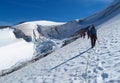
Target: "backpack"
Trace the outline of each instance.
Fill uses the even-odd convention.
[[[91,35],[96,35],[96,30],[94,26],[92,26],[92,28],[90,30]]]

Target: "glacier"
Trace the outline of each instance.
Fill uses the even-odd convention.
[[[26,29],[26,25],[22,30],[20,27],[19,29],[24,32],[24,34],[31,36],[33,36],[33,32],[34,28],[36,32],[37,28],[39,31],[40,37],[41,37],[46,41],[42,41],[36,42],[38,47],[37,49],[39,53],[37,55],[45,51],[49,52],[50,51],[46,49],[55,49],[52,53],[48,54],[47,56],[27,65],[24,67],[10,74],[3,76],[0,77],[0,82],[5,83],[120,83],[120,69],[119,71],[120,65],[120,32],[119,34],[120,28],[120,7],[119,5],[120,1],[116,0],[112,3],[105,9],[104,10],[84,19],[76,20],[65,23],[63,23],[59,25],[39,25],[41,24],[30,25],[30,27],[33,26],[33,28],[29,30],[28,27]],[[74,34],[81,29],[82,29],[88,25],[93,23],[95,24],[97,29],[98,35],[98,39],[95,48],[89,50],[90,46],[90,40],[86,37],[85,39],[81,38],[78,38],[70,43],[62,47],[61,48],[61,43],[65,40],[69,39],[70,36]],[[27,45],[34,44],[29,42],[29,43],[24,41],[23,39],[18,39],[21,41],[26,44],[23,46],[29,47]],[[44,45],[48,45],[48,48],[46,46],[44,47]],[[58,45],[57,49],[55,48],[58,44],[60,47]],[[46,50],[42,50],[41,48],[46,48],[44,49]],[[29,27],[29,23],[27,23],[27,27],[28,25]],[[49,46],[49,44],[51,45],[53,46]],[[25,24],[24,22],[23,25]]]

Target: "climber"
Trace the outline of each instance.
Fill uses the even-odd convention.
[[[90,25],[87,32],[88,38],[90,37],[91,41],[91,47],[93,48],[95,46],[97,38],[97,32],[94,25],[92,25],[94,24]]]

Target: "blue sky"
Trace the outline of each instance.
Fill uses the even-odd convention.
[[[71,20],[83,18],[88,16],[103,9],[110,4],[113,0],[0,0],[0,25],[12,25],[22,21],[26,21],[39,20],[49,20],[53,21],[62,22],[71,21]]]

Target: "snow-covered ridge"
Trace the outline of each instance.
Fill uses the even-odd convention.
[[[32,35],[33,28],[34,29],[38,28],[37,27],[37,25],[44,26],[55,26],[65,24],[65,23],[56,22],[48,21],[29,21],[31,22],[26,22],[13,26],[13,28],[19,29],[23,31],[26,35]]]
[[[59,39],[68,37],[69,36],[73,33],[80,28],[80,25],[76,23],[78,22],[76,21],[65,23],[59,23],[47,21],[30,21],[32,22],[27,22],[13,26],[12,27],[12,28],[20,30],[19,32],[23,32],[18,34],[23,34],[23,33],[27,36],[31,36],[33,39],[33,34],[34,36],[33,31],[34,30],[38,31],[41,35],[49,38],[55,38]]]
[[[54,27],[63,25],[66,23],[55,22],[49,21],[45,21],[41,20],[43,21],[35,21],[25,22],[11,27],[15,29],[21,30],[22,33],[23,31],[22,35],[23,33],[27,36],[29,36],[33,37],[33,30],[35,30],[39,27],[37,26],[41,26],[42,28],[49,27],[50,30],[50,27]],[[46,29],[45,28],[45,30],[46,30]]]
[[[93,15],[86,18],[82,20],[82,23],[80,20],[80,23],[85,24],[89,24],[93,23],[97,25],[98,25],[107,21],[108,20],[112,19],[113,17],[120,14],[120,0],[116,0],[107,7],[103,10],[94,14]]]
[[[30,23],[39,25],[44,26],[53,26],[65,24],[65,22],[56,22],[50,21],[43,20],[39,21],[35,21],[27,22],[25,23]]]

